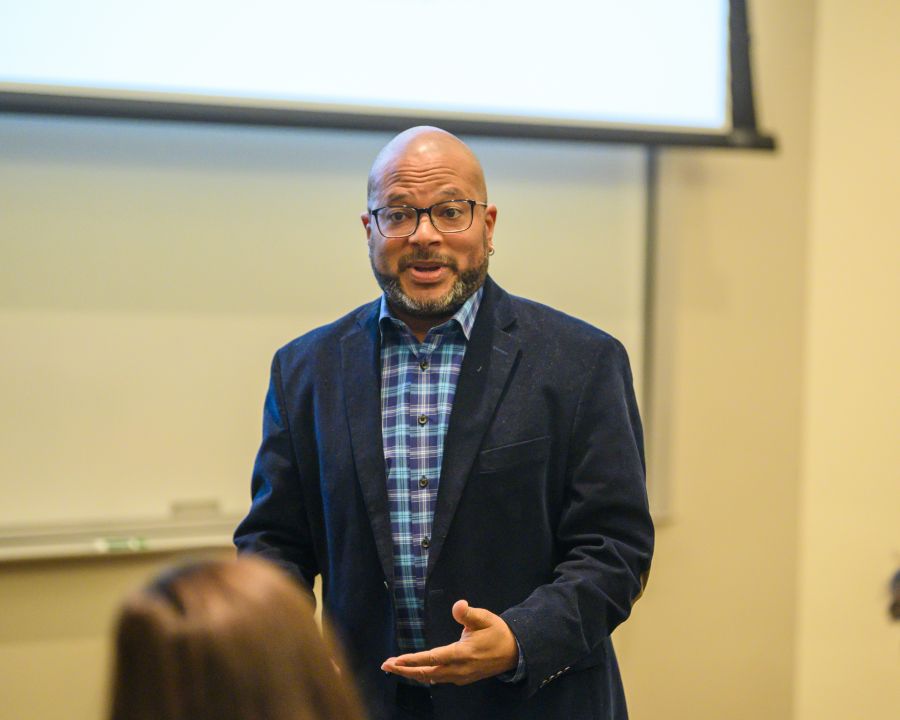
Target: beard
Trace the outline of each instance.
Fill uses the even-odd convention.
[[[417,246],[411,254],[401,257],[398,263],[398,274],[392,275],[378,270],[371,247],[369,254],[371,266],[377,282],[387,297],[390,304],[413,317],[428,319],[436,319],[453,315],[484,283],[489,268],[489,257],[485,241],[482,263],[459,273],[457,262],[451,257],[436,253],[431,253]],[[401,286],[399,274],[411,265],[423,261],[439,262],[456,273],[457,277],[451,288],[443,295],[437,298],[418,300],[411,297],[404,292]]]

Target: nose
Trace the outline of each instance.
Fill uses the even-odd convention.
[[[440,242],[443,238],[442,234],[433,226],[430,215],[426,212],[422,212],[419,217],[419,223],[415,232],[409,236],[410,242],[422,244],[430,244]]]

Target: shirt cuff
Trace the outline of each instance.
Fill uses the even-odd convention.
[[[500,681],[507,683],[516,683],[524,679],[526,675],[526,667],[523,653],[519,644],[518,639],[516,641],[518,652],[518,664],[514,671],[513,670],[505,672],[497,676]]]

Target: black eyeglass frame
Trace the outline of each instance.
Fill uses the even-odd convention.
[[[369,212],[375,219],[376,225],[380,234],[385,237],[396,238],[408,237],[414,234],[418,229],[422,214],[428,214],[430,221],[437,231],[443,233],[448,234],[464,232],[471,228],[474,221],[474,210],[475,206],[488,207],[488,203],[464,198],[456,198],[454,199],[444,200],[423,208],[407,205],[391,205],[369,210]],[[470,222],[466,227],[456,230],[441,230],[436,227],[431,212],[434,207],[455,202],[465,202],[469,204],[470,208]],[[398,208],[411,209],[416,211],[416,223],[413,229],[408,233],[401,235],[388,235],[381,229],[378,213],[391,208]]]

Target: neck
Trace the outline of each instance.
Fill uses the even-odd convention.
[[[453,313],[437,316],[423,317],[412,315],[397,306],[389,301],[388,303],[392,313],[395,317],[405,323],[419,342],[423,342],[425,337],[430,329],[443,323],[453,317]]]

